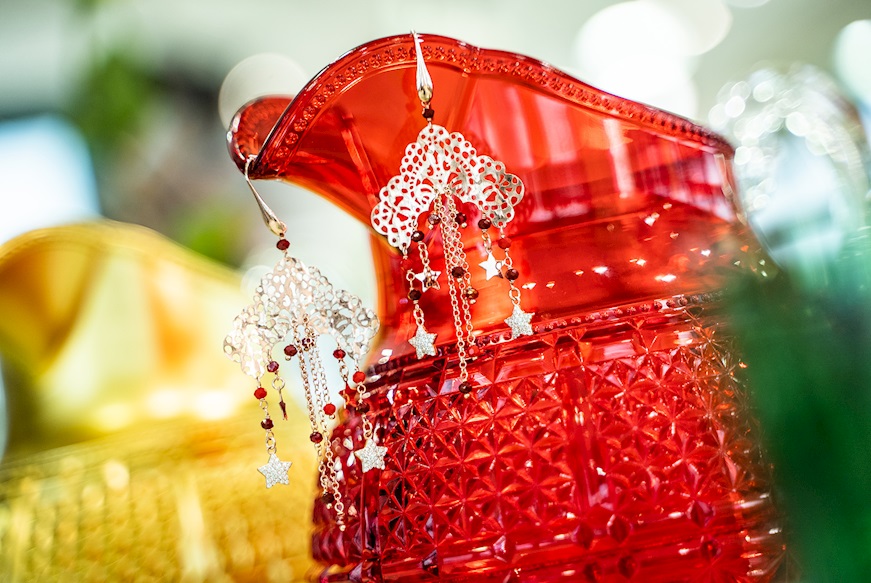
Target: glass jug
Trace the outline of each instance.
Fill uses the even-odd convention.
[[[430,331],[439,334],[438,355],[418,360],[407,341],[415,329],[399,254],[373,234],[382,330],[372,354],[392,356],[369,366],[369,411],[349,409],[331,439],[339,458],[348,528],[336,529],[334,512],[320,500],[315,507],[313,553],[325,567],[318,581],[644,581],[770,581],[780,565],[785,547],[770,496],[769,475],[740,383],[742,363],[733,351],[718,299],[726,280],[739,269],[765,272],[766,266],[733,203],[732,148],[718,136],[679,117],[599,91],[535,59],[426,34],[422,53],[434,80],[436,123],[463,134],[482,153],[501,161],[526,184],[526,194],[507,230],[523,285],[525,310],[535,312],[534,335],[513,339],[503,321],[512,307],[499,279],[472,276],[481,297],[472,310],[476,335],[468,370],[475,389],[468,397],[460,393],[449,302],[426,293],[421,301]],[[366,223],[381,189],[397,171],[404,149],[424,125],[415,88],[415,51],[411,35],[376,40],[354,49],[323,70],[293,99],[264,97],[239,111],[229,131],[230,151],[240,170],[252,154],[251,178],[287,180],[314,190]],[[362,473],[350,449],[362,447],[361,413],[373,420],[379,443],[388,448],[385,470]],[[463,238],[470,259],[482,249],[474,233]],[[443,261],[437,249],[429,251],[436,270]]]

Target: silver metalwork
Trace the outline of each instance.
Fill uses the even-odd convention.
[[[266,479],[266,487],[270,488],[274,485],[279,483],[289,485],[288,471],[293,462],[289,462],[282,461],[278,458],[276,453],[271,452],[268,461],[265,465],[259,467],[258,470]]]
[[[249,176],[249,171],[250,165],[256,158],[256,156],[249,156],[245,161],[244,176],[246,182],[257,203],[266,226],[276,235],[280,237],[284,235],[287,229],[286,225],[282,222],[265,202],[254,187]]]
[[[419,99],[424,107],[428,106],[433,96],[433,83],[422,54],[420,35],[412,30],[412,34],[415,42],[416,60],[417,65],[416,70],[416,85]]]
[[[366,440],[365,444],[363,448],[354,452],[355,456],[361,461],[361,469],[364,473],[376,468],[381,469],[385,468],[384,458],[387,452],[388,447],[378,446],[371,438]]]
[[[430,123],[420,131],[416,141],[408,145],[400,165],[400,174],[392,178],[379,194],[379,202],[372,211],[371,220],[374,230],[386,236],[390,245],[406,251],[411,243],[411,235],[417,229],[420,216],[430,208],[441,192],[448,191],[462,201],[474,204],[485,218],[489,218],[495,227],[502,228],[514,218],[514,208],[524,197],[524,185],[517,176],[507,172],[503,163],[484,155],[478,155],[476,149],[458,132],[450,133],[444,127]]]
[[[272,271],[264,276],[255,291],[254,302],[245,308],[234,321],[232,330],[224,341],[224,351],[231,359],[240,364],[244,373],[258,380],[265,373],[267,364],[272,360],[272,348],[288,336],[305,338],[307,330],[332,336],[340,347],[359,365],[368,351],[379,326],[378,318],[371,309],[365,308],[358,297],[344,290],[334,288],[321,272],[290,256],[284,256]]]

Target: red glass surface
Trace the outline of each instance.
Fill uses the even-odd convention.
[[[353,413],[333,434],[333,445],[344,464],[343,481],[349,526],[344,533],[335,528],[333,512],[319,504],[315,514],[314,556],[327,566],[322,581],[564,581],[768,581],[783,557],[783,543],[769,496],[768,477],[742,397],[739,360],[731,351],[715,294],[736,269],[760,269],[757,245],[745,232],[727,195],[733,191],[730,147],[718,137],[686,120],[603,93],[535,60],[503,52],[483,50],[447,38],[425,35],[423,49],[435,85],[435,122],[465,135],[480,152],[500,160],[526,184],[526,194],[507,230],[527,312],[535,310],[534,336],[511,341],[504,319],[512,312],[504,281],[474,270],[472,283],[481,293],[472,313],[478,337],[470,370],[475,389],[467,399],[459,392],[448,297],[427,292],[422,301],[430,332],[438,332],[439,355],[418,362],[406,340],[415,332],[398,255],[377,237],[372,242],[379,277],[382,330],[373,354],[392,351],[390,361],[374,364],[370,415],[388,452],[386,469],[361,475],[347,446],[360,446],[359,417]],[[319,192],[366,223],[379,191],[397,171],[404,149],[424,125],[414,86],[414,50],[410,35],[379,40],[355,49],[324,70],[293,100],[273,98],[250,104],[237,115],[230,133],[230,151],[241,168],[247,155],[256,155],[252,177],[287,179]],[[476,228],[468,228],[463,239],[472,265],[482,248]],[[440,240],[429,242],[436,269],[442,270]],[[462,208],[472,226],[478,218],[473,208]]]

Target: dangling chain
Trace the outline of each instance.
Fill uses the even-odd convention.
[[[288,471],[292,462],[281,461],[277,456],[274,423],[268,411],[267,392],[262,385],[266,373],[274,374],[270,386],[277,392],[283,419],[288,418],[283,393],[287,383],[279,374],[280,365],[272,357],[274,348],[283,342],[286,361],[299,355],[299,365],[312,432],[309,437],[314,446],[318,460],[319,478],[325,504],[336,511],[338,526],[344,531],[344,506],[339,485],[341,473],[330,439],[330,421],[335,419],[336,407],[329,400],[328,382],[316,340],[323,335],[333,336],[339,347],[332,353],[339,361],[343,377],[347,378],[347,368],[342,359],[348,354],[356,364],[363,360],[378,329],[378,319],[356,296],[336,288],[315,268],[304,265],[288,253],[290,244],[285,237],[286,227],[265,204],[248,177],[248,171],[253,159],[248,158],[245,168],[245,178],[260,208],[265,223],[279,238],[276,247],[284,254],[277,265],[263,277],[255,291],[254,300],[233,322],[233,328],[224,340],[224,350],[228,357],[240,364],[244,373],[255,379],[258,384],[254,393],[264,414],[261,426],[266,432],[267,463],[257,469],[265,476],[267,489],[278,483],[289,484]],[[383,467],[387,448],[374,444],[372,422],[364,418],[366,448],[353,452],[361,460],[363,472]],[[359,372],[354,375],[360,399],[357,411],[364,413],[365,386],[358,382]]]
[[[448,278],[452,311],[457,341],[457,349],[460,371],[459,382],[464,382],[468,379],[467,362],[467,348],[472,342],[473,327],[469,299],[465,291],[471,289],[469,268],[460,233],[456,220],[457,211],[453,195],[449,188],[442,192],[434,210],[440,218],[445,261]]]
[[[326,414],[324,408],[329,401],[326,378],[322,362],[316,345],[307,348],[304,346],[299,361],[300,370],[305,390],[311,425],[313,429],[310,439],[314,445],[319,463],[319,473],[320,483],[324,493],[332,495],[326,498],[328,508],[332,506],[337,513],[337,525],[344,531],[344,506],[335,469],[335,458],[332,448],[327,420],[330,416]]]
[[[519,276],[508,249],[512,242],[505,236],[504,227],[514,218],[516,206],[522,201],[525,189],[521,178],[508,172],[502,162],[479,153],[463,135],[432,123],[436,112],[430,107],[433,96],[433,84],[425,63],[419,35],[414,34],[417,69],[416,87],[426,125],[406,148],[398,171],[379,192],[379,201],[370,214],[373,229],[385,236],[390,244],[401,251],[404,263],[408,263],[408,250],[413,242],[417,242],[423,268],[420,276],[406,273],[417,331],[409,340],[420,358],[438,354],[434,346],[436,334],[427,332],[424,325],[424,314],[418,302],[423,292],[435,286],[428,286],[432,273],[420,224],[424,216],[432,229],[440,225],[460,367],[460,391],[468,394],[472,389],[467,368],[469,352],[475,340],[470,307],[478,297],[478,291],[472,286],[460,228],[465,225],[465,215],[457,210],[460,203],[473,207],[481,214],[478,220],[488,259],[479,264],[486,272],[487,279],[498,276],[509,280],[509,297],[513,307],[511,315],[503,321],[511,328],[512,338],[533,334],[530,321],[534,314],[525,312],[520,307],[520,289],[513,283]],[[487,230],[492,227],[499,229],[500,237],[496,244],[505,251],[502,261],[493,256],[493,245]],[[414,279],[422,279],[422,290],[415,289]]]

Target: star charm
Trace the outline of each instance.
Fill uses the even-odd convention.
[[[422,325],[419,325],[415,334],[408,342],[415,348],[416,352],[417,358],[422,358],[427,355],[432,356],[436,356],[436,350],[434,346],[434,342],[437,334],[433,333],[428,333]]]
[[[422,290],[424,293],[430,289],[440,289],[440,285],[438,279],[441,273],[440,271],[430,270],[426,270],[416,274],[413,277],[422,283]]]
[[[530,321],[534,313],[529,313],[523,312],[519,305],[515,305],[512,314],[504,322],[509,325],[512,333],[512,339],[525,335],[532,335],[533,331],[531,326]]]
[[[288,472],[292,462],[285,462],[280,460],[275,453],[271,453],[268,462],[264,465],[258,468],[258,471],[266,477],[266,487],[269,488],[278,483],[289,484]]]
[[[502,265],[500,261],[496,260],[491,251],[487,256],[486,260],[477,264],[486,271],[486,279],[488,280],[494,277],[502,277],[501,268]]]
[[[355,456],[360,460],[363,473],[375,468],[384,469],[385,467],[384,458],[388,448],[375,445],[374,440],[368,439],[362,449],[354,452]]]

